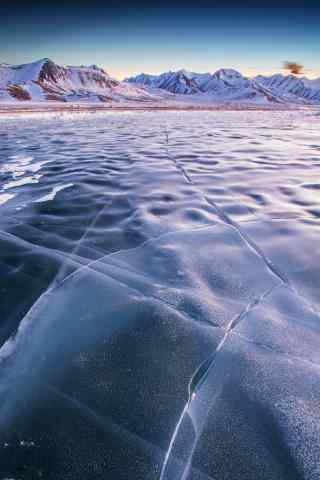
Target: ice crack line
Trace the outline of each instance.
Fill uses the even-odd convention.
[[[117,278],[113,278],[110,272],[106,274],[98,269],[103,267],[108,268],[108,260],[111,260],[118,255],[122,253],[131,253],[140,249],[162,238],[177,233],[182,233],[178,230],[164,233],[154,238],[149,239],[136,247],[129,249],[125,249],[110,253],[97,259],[89,261],[89,263],[81,263],[82,257],[74,257],[77,261],[77,268],[73,271],[58,281],[52,282],[48,288],[41,294],[23,317],[15,334],[7,338],[7,339],[0,348],[0,363],[5,358],[11,356],[15,349],[11,348],[18,340],[27,327],[29,317],[41,303],[45,297],[49,295],[55,290],[64,286],[64,284],[85,271],[90,271],[94,272],[98,275],[111,278],[119,283],[121,283],[147,298],[145,294],[129,285],[122,282]],[[217,324],[199,320],[181,311],[174,305],[155,295],[150,294],[148,297],[153,299],[174,310],[181,315],[193,322],[197,322],[207,328],[218,328]],[[23,241],[28,247],[33,246],[43,252],[52,251],[44,247],[35,246],[24,240]],[[183,231],[196,231],[215,227],[217,224],[210,226],[205,226],[193,228]],[[139,276],[140,272],[130,269],[126,264],[125,270]],[[7,232],[0,231],[0,235],[2,233],[10,238],[21,240]],[[109,264],[118,269],[125,268],[118,263],[115,265]],[[8,354],[8,349],[9,343],[11,346]],[[64,255],[63,258],[69,258]]]
[[[92,228],[94,228],[97,223],[104,213],[109,206],[110,206],[108,201],[97,213],[89,224],[84,231],[81,237],[77,241],[74,247],[70,253],[70,256],[77,254],[82,245],[83,241],[86,239]],[[54,280],[58,282],[65,275],[66,271],[66,261],[65,264],[62,264]],[[131,157],[127,157],[129,164],[128,169],[131,169],[134,163]],[[120,175],[123,173],[118,171],[116,175]]]
[[[136,445],[142,451],[155,458],[157,463],[161,461],[164,455],[164,453],[159,446],[147,440],[130,430],[115,422],[112,417],[108,417],[92,409],[92,407],[84,403],[79,399],[69,394],[62,391],[51,385],[46,385],[47,390],[62,400],[72,407],[77,409],[78,413],[89,421],[93,423],[96,427],[105,432],[110,436],[110,433],[120,440],[130,449],[132,445]],[[213,480],[211,477],[196,468],[192,468],[192,471],[199,480]],[[178,458],[174,458],[173,460],[176,467],[181,468],[182,464],[182,460]]]
[[[274,290],[282,285],[282,283],[278,283],[257,297],[250,303],[237,315],[232,318],[226,327],[222,339],[209,357],[203,362],[199,366],[191,378],[188,385],[188,398],[172,434],[162,467],[160,476],[160,480],[164,480],[169,479],[167,472],[171,456],[173,456],[173,450],[179,434],[181,426],[189,410],[191,404],[196,398],[197,392],[206,379],[210,371],[213,367],[218,354],[222,349],[233,330],[249,313],[260,305],[268,296],[272,294]],[[180,476],[180,480],[185,480],[192,462],[192,458],[189,458],[183,471]],[[194,452],[195,445],[192,450]]]
[[[206,202],[215,209],[218,216],[222,222],[228,225],[235,230],[245,243],[249,247],[262,259],[268,270],[284,284],[288,286],[294,295],[311,311],[318,316],[320,316],[320,312],[306,299],[302,295],[295,287],[284,273],[270,260],[256,243],[242,228],[239,223],[236,222],[230,217],[212,200],[199,189],[187,172],[185,168],[181,165],[179,161],[170,155],[169,148],[169,133],[166,125],[165,132],[168,158],[176,165],[177,169],[181,171],[185,180],[195,186]]]
[[[236,230],[245,243],[251,247],[255,252],[263,261],[271,272],[277,277],[285,284],[289,285],[289,281],[286,277],[265,255],[261,250],[249,236],[243,231],[239,224],[233,221],[219,206],[200,191],[201,194],[205,201],[216,210],[218,216],[222,221],[230,226]],[[168,158],[171,160],[182,173],[187,182],[192,184],[192,185],[196,186],[187,172],[180,162],[170,155],[169,150],[169,134],[166,126],[166,141]]]
[[[184,419],[188,412],[191,403],[196,397],[197,391],[206,379],[215,362],[217,356],[225,344],[230,334],[237,325],[246,318],[247,315],[270,295],[274,289],[279,287],[284,284],[305,304],[314,312],[313,307],[300,295],[284,273],[270,260],[258,246],[242,229],[239,224],[235,222],[213,201],[200,191],[205,201],[215,209],[219,217],[223,222],[235,230],[248,247],[252,249],[261,259],[268,269],[280,282],[265,292],[259,297],[255,299],[238,315],[231,319],[225,330],[223,337],[213,352],[197,369],[191,379],[188,386],[188,399],[180,416],[170,440],[169,445],[161,471],[160,480],[166,480],[167,476],[168,465]],[[166,139],[167,157],[174,163],[176,167],[182,174],[186,182],[190,183],[197,187],[192,180],[185,169],[178,160],[171,156],[169,150],[169,135],[167,126],[165,131]],[[184,480],[193,459],[189,458],[186,464],[185,468],[180,477],[180,480]]]
[[[273,293],[275,289],[279,288],[283,283],[278,283],[257,297],[250,303],[237,315],[232,318],[229,323],[226,327],[222,338],[218,345],[211,355],[200,365],[195,373],[191,379],[189,383],[188,389],[189,393],[189,399],[193,399],[191,398],[194,397],[196,391],[201,385],[205,379],[210,369],[213,364],[217,354],[221,351],[229,336],[233,331],[236,326],[245,319],[245,317],[261,304],[267,297]]]
[[[193,184],[193,183],[187,172],[174,157],[171,156],[169,152],[169,135],[168,130],[166,125],[165,130],[166,144],[166,148],[167,154],[168,159],[172,161],[177,169],[179,170],[184,178],[188,183]]]

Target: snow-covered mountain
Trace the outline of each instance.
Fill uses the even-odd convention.
[[[256,82],[267,88],[271,91],[280,95],[286,100],[290,102],[300,101],[306,103],[320,103],[320,79],[314,80],[310,80],[304,77],[303,78],[299,78],[293,75],[289,75],[285,76],[281,74],[276,74],[268,77],[259,75],[255,78]]]
[[[302,77],[302,79],[304,83],[307,87],[309,87],[313,89],[320,89],[320,78],[314,79],[309,79],[306,77]]]
[[[129,84],[130,83],[147,86],[149,87],[162,89],[175,94],[193,94],[198,93],[201,91],[197,82],[196,77],[195,79],[196,74],[185,70],[180,70],[176,72],[169,71],[158,76],[155,75],[141,74],[136,77],[133,77],[126,80]]]
[[[201,91],[211,98],[220,101],[254,103],[283,103],[283,99],[275,92],[273,93],[255,82],[255,81],[244,76],[239,72],[233,69],[220,69],[208,77],[208,73],[205,77],[197,76],[196,78],[199,83]]]
[[[208,73],[201,74],[182,70],[175,72],[168,72],[157,76],[153,75],[143,74],[127,79],[127,82],[148,87],[163,89],[173,93],[204,94],[208,100],[222,102],[283,103],[314,104],[320,103],[320,79],[316,80],[310,80],[306,78],[299,78],[293,75],[284,76],[280,74],[271,76],[258,76],[252,79],[244,76],[238,71],[231,69],[221,69],[212,74]]]
[[[157,100],[156,96],[139,86],[119,81],[111,77],[102,69],[94,65],[87,67],[60,66],[46,58],[33,63],[21,65],[0,64],[0,100],[41,101],[88,101],[92,102],[131,101],[152,101]]]
[[[225,104],[255,104],[259,105],[270,104],[320,104],[320,79],[312,80],[292,75],[285,76],[280,74],[269,76],[258,76],[251,79],[232,69],[221,69],[212,74],[191,72],[185,70],[171,71],[157,75],[141,74],[123,81],[117,81],[96,65],[75,67],[71,66],[59,66],[47,57],[36,62],[20,65],[0,64],[0,102],[25,101],[37,102],[42,101],[87,102],[126,103],[135,102],[139,104],[160,102],[163,106],[168,106],[180,104],[196,105]]]
[[[203,74],[182,70],[175,72],[170,72],[164,73],[158,76],[143,74],[128,79],[125,81],[138,85],[143,85],[147,87],[163,89],[173,93],[186,93],[191,95],[195,95],[197,99],[211,103],[233,102],[256,103],[283,103],[282,99],[262,86],[258,85],[255,81],[247,78],[237,71],[232,69],[221,69],[212,74],[208,73]]]

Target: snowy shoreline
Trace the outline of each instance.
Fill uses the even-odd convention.
[[[122,112],[127,111],[204,111],[292,111],[297,111],[314,110],[316,107],[296,105],[266,105],[230,104],[208,105],[188,105],[184,104],[172,105],[128,105],[110,106],[93,104],[65,103],[28,103],[24,102],[20,104],[6,103],[0,104],[0,116],[4,114],[17,114],[51,112],[55,113],[60,112],[70,112],[74,113],[81,112],[96,112],[100,111],[107,112],[118,111]]]

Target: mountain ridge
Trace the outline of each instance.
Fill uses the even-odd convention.
[[[267,99],[275,102],[304,103],[316,104],[320,103],[320,78],[312,80],[305,77],[299,78],[298,76],[277,74],[269,76],[258,75],[252,78],[246,77],[236,70],[222,68],[211,74],[207,73],[204,74],[192,72],[187,72],[189,81],[193,83],[193,92],[187,92],[192,93],[214,94],[217,96],[224,94],[226,98],[232,98],[232,94],[242,93],[241,97]],[[171,71],[156,75],[141,74],[134,77],[126,78],[127,82],[154,88],[166,89],[173,93],[179,89],[179,84],[181,81],[181,70],[176,72]]]
[[[27,64],[18,65],[0,64],[0,100],[40,101],[59,101],[63,102],[76,101],[106,102],[105,103],[136,100],[145,101],[156,99],[148,91],[137,86],[114,79],[105,70],[94,65],[88,66],[60,66],[47,57],[38,61]]]
[[[25,101],[41,102],[52,101],[68,102],[115,103],[127,104],[133,102],[140,104],[153,102],[165,104],[175,104],[181,102],[185,104],[232,104],[237,103],[252,104],[284,104],[315,105],[320,104],[320,79],[310,79],[293,75],[276,74],[269,76],[260,75],[250,78],[231,68],[222,68],[213,73],[197,73],[183,69],[167,72],[157,75],[152,75],[144,73],[120,81],[112,77],[102,68],[93,64],[89,66],[60,66],[47,57],[34,62],[18,65],[0,63],[0,102]]]

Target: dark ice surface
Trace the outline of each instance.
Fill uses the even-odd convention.
[[[166,112],[39,115],[0,118],[0,480],[279,480],[320,480],[320,117],[310,112]]]

